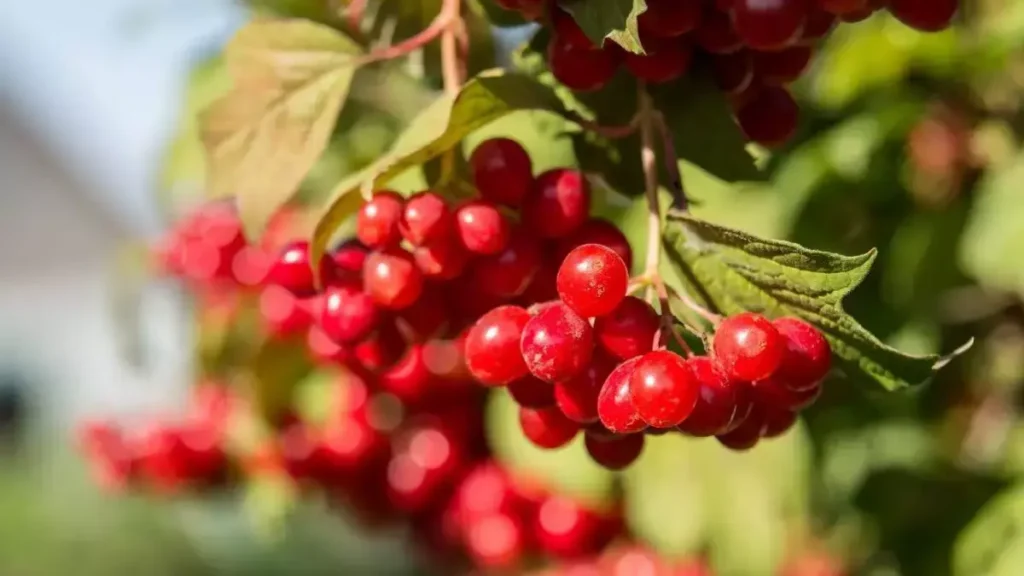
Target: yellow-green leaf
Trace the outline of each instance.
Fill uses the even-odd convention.
[[[270,19],[253,21],[239,31],[224,53],[234,82],[232,91],[209,108],[202,118],[203,139],[207,152],[209,193],[214,196],[236,196],[241,217],[249,234],[258,234],[272,215],[297,191],[302,180],[326,146],[350,86],[362,50],[355,42],[334,29],[308,21]]]

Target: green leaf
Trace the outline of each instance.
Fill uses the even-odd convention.
[[[985,505],[958,538],[953,553],[953,575],[958,576],[1015,576],[1024,572],[1024,483],[1018,483]]]
[[[645,54],[639,35],[637,19],[647,8],[646,0],[560,0],[558,5],[571,14],[577,23],[590,39],[600,46],[606,38],[615,42],[630,52],[638,54]]]
[[[516,27],[530,24],[519,11],[507,10],[498,5],[494,0],[469,0],[469,4],[472,10],[485,14],[487,19],[491,25],[498,27]]]
[[[334,29],[307,20],[254,20],[239,31],[226,49],[225,56],[234,81],[233,91],[210,107],[202,118],[202,134],[207,153],[209,178],[207,183],[212,196],[237,196],[240,214],[249,236],[257,236],[269,219],[298,189],[304,177],[326,147],[353,78],[361,49],[356,43]]]
[[[807,249],[791,242],[761,239],[742,232],[705,222],[683,213],[672,212],[667,215],[663,244],[673,269],[665,272],[669,283],[724,314],[754,311],[773,316],[797,316],[817,326],[830,342],[839,369],[854,380],[873,380],[888,390],[896,390],[924,383],[948,360],[933,356],[911,356],[883,344],[843,310],[842,301],[868,274],[876,255],[874,251],[852,257]]]
[[[521,110],[545,110],[562,113],[564,109],[553,91],[525,75],[494,70],[482,73],[468,82],[456,95],[443,95],[413,120],[395,142],[389,152],[377,161],[340,183],[332,194],[333,198],[318,221],[311,244],[312,256],[316,262],[326,250],[335,232],[362,204],[366,196],[409,169],[424,164],[456,146],[465,137],[476,130],[513,112]]]

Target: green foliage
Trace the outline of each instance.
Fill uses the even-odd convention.
[[[606,39],[612,40],[630,52],[640,54],[645,54],[639,35],[637,19],[647,8],[646,0],[605,0],[598,2],[583,0],[559,0],[559,6],[571,14],[579,26],[596,45],[602,45]]]

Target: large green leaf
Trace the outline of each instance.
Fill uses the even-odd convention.
[[[838,366],[845,375],[856,380],[873,380],[887,389],[895,390],[923,383],[945,362],[938,356],[910,356],[882,343],[843,310],[842,299],[867,276],[875,257],[874,251],[857,256],[845,256],[808,249],[790,242],[761,239],[745,233],[706,222],[683,213],[673,212],[668,214],[664,232],[664,247],[671,265],[667,281],[724,314],[754,311],[774,316],[797,316],[817,326],[830,342]]]
[[[424,164],[456,146],[461,140],[474,131],[513,112],[521,110],[543,110],[563,112],[564,108],[551,89],[525,75],[492,70],[481,74],[468,82],[457,94],[442,96],[412,121],[393,145],[390,151],[376,162],[338,184],[327,207],[319,220],[315,230],[311,248],[315,262],[323,254],[336,231],[357,210],[369,193],[387,183],[410,168]]]
[[[644,53],[639,34],[637,19],[647,8],[646,0],[560,0],[559,5],[573,16],[575,20],[588,37],[598,45],[602,45],[606,38],[615,42],[630,52],[640,54]]]
[[[953,575],[958,576],[1014,576],[1024,573],[1024,484],[1018,483],[985,505],[974,519],[959,536],[954,549],[953,560]]]
[[[238,32],[225,51],[227,64],[234,80],[233,90],[209,108],[202,118],[202,134],[207,153],[209,192],[215,196],[237,196],[240,215],[250,236],[258,234],[272,215],[297,191],[302,180],[326,147],[352,80],[361,49],[358,44],[334,29],[308,21],[267,19],[252,21]]]

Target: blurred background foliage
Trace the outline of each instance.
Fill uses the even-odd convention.
[[[764,236],[791,239],[809,247],[849,254],[879,248],[879,259],[871,276],[849,297],[847,309],[878,336],[909,351],[938,354],[975,337],[975,348],[922,389],[903,394],[879,394],[833,386],[796,431],[749,454],[729,454],[714,443],[666,437],[650,444],[641,461],[618,481],[589,462],[577,443],[559,453],[541,453],[519,438],[508,399],[498,394],[491,403],[490,438],[500,458],[523,473],[589,499],[600,500],[617,489],[627,492],[627,514],[633,532],[668,555],[708,551],[722,574],[770,574],[788,552],[824,548],[845,561],[853,575],[994,576],[1024,574],[1024,421],[1021,417],[1024,346],[1024,0],[968,0],[958,27],[937,35],[920,35],[883,16],[839,29],[816,57],[813,71],[797,88],[804,114],[800,133],[784,150],[762,155],[768,182],[729,186],[694,168],[683,172],[699,216]],[[83,574],[409,574],[416,565],[397,533],[367,539],[314,504],[304,505],[267,539],[235,496],[201,502],[152,503],[141,499],[105,499],[87,486],[79,463],[62,451],[44,451],[30,438],[0,454],[0,575]],[[300,201],[317,206],[338,180],[376,159],[436,91],[412,78],[423,71],[398,67],[359,74],[328,151],[302,185]],[[158,187],[170,220],[203,197],[204,164],[195,115],[229,86],[219,59],[196,65]],[[467,150],[484,137],[503,133],[521,139],[539,168],[575,163],[573,141],[560,120],[543,113],[518,113],[476,133],[464,144]],[[333,14],[315,0],[259,0],[255,9],[333,22]],[[422,11],[399,12],[395,34],[409,34],[435,12],[435,2],[421,2]],[[611,194],[602,209],[629,229],[630,208]],[[266,515],[275,511],[274,491],[269,489],[255,506]],[[398,180],[419,186],[425,175],[418,169]]]

